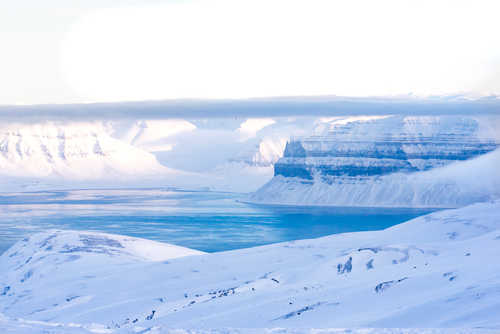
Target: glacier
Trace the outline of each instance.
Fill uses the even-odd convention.
[[[292,138],[287,142],[283,156],[275,163],[273,179],[247,198],[247,202],[274,204],[306,205],[369,206],[426,207],[456,207],[497,198],[500,194],[500,174],[496,169],[500,164],[500,155],[498,134],[480,119],[462,116],[373,116],[342,119],[336,118],[319,123],[309,136]]]
[[[195,333],[483,333],[497,333],[500,329],[500,268],[497,259],[500,249],[499,200],[436,212],[381,231],[346,233],[308,240],[301,240],[232,251],[207,254],[129,237],[82,231],[50,231],[25,238],[0,256],[0,328],[15,333]]]

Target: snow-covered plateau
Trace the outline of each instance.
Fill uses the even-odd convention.
[[[449,116],[429,117],[390,116],[386,117],[368,117],[356,119],[334,119],[317,124],[312,136],[293,138],[287,143],[283,156],[275,163],[273,179],[247,198],[249,202],[272,204],[307,205],[414,207],[458,207],[480,201],[486,201],[500,197],[500,155],[498,131],[491,122],[489,128],[484,120],[468,117]]]
[[[470,205],[459,209],[442,210],[381,231],[340,234],[309,240],[302,240],[233,251],[207,254],[150,241],[115,235],[78,231],[49,231],[31,236],[17,243],[0,257],[0,328],[9,333],[296,333],[500,333],[500,200]]]

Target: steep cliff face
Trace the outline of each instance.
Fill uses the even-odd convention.
[[[329,122],[320,123],[312,136],[304,138],[293,138],[287,143],[283,157],[276,163],[273,180],[250,197],[250,201],[295,204],[394,206],[453,206],[467,204],[472,197],[487,198],[486,190],[465,189],[453,174],[437,176],[436,171],[442,171],[446,166],[455,165],[460,167],[460,163],[485,155],[498,147],[498,143],[493,139],[481,134],[479,121],[471,118],[446,116],[448,117],[381,117],[350,121],[334,119]],[[496,154],[485,163],[494,163]],[[479,165],[473,167],[476,171],[482,169]]]

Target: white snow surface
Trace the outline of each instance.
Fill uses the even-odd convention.
[[[423,172],[413,173],[396,173],[375,177],[344,177],[329,183],[324,182],[318,177],[311,181],[304,180],[299,178],[289,178],[278,175],[254,193],[250,194],[246,201],[253,203],[269,204],[322,206],[385,207],[444,208],[461,207],[475,202],[493,200],[500,198],[500,149],[470,160],[455,162],[449,165]]]
[[[463,333],[500,332],[500,201],[490,201],[456,209],[439,211],[381,231],[348,233],[219,253],[203,254],[181,248],[180,255],[195,255],[159,261],[154,252],[164,252],[158,244],[127,237],[99,233],[68,231],[51,231],[33,236],[17,243],[0,257],[0,325],[14,333],[21,332],[20,326],[47,328],[55,324],[53,333],[63,333],[70,325],[76,332],[151,333],[345,333],[352,329],[351,333]],[[165,254],[171,254],[167,245]]]
[[[70,324],[34,321],[29,321],[22,319],[9,319],[0,315],[0,327],[5,333],[18,334],[89,334],[125,333],[136,334],[134,333],[153,334],[497,334],[499,331],[484,329],[468,329],[452,328],[450,329],[438,328],[431,329],[427,328],[372,328],[352,329],[342,328],[318,329],[306,329],[272,328],[245,329],[237,328],[211,329],[174,329],[157,326],[148,328],[138,326],[130,330],[120,330],[116,331],[100,324],[83,325],[77,324]]]
[[[107,129],[100,123],[69,123],[47,122],[34,124],[5,124],[0,127],[0,167],[2,175],[11,177],[38,178],[52,179],[91,180],[132,176],[137,177],[164,174],[176,174],[176,172],[160,164],[152,154],[113,138],[107,133]]]
[[[334,146],[344,152],[370,153],[370,142],[401,138],[409,142],[403,147],[406,153],[417,153],[427,148],[433,154],[442,150],[442,146],[418,146],[411,143],[424,137],[428,139],[437,133],[448,132],[450,143],[457,139],[467,145],[478,140],[495,138],[500,142],[498,119],[466,117],[461,127],[457,125],[456,118],[424,117],[406,117],[402,123],[400,117],[388,116],[322,117],[229,118],[143,120],[118,120],[85,122],[53,121],[25,123],[6,122],[0,126],[0,191],[48,190],[61,188],[132,187],[171,186],[189,189],[206,189],[241,192],[255,191],[272,179],[274,164],[279,161],[300,159],[282,159],[286,143],[292,138],[313,138],[308,145],[317,145],[321,151]],[[307,163],[342,167],[343,165],[388,167],[406,164],[405,160],[387,158],[381,159],[350,157],[335,158],[329,156],[312,159],[307,157]],[[324,200],[324,194],[317,198],[305,196],[305,192],[283,199],[282,203],[307,204],[351,205]],[[437,159],[408,159],[410,165],[421,169],[443,166],[448,161]],[[267,188],[273,192],[265,199],[262,192],[254,201],[279,203],[273,200],[274,192],[284,190]],[[334,190],[314,188],[312,193],[329,193],[330,198],[337,198]],[[301,195],[306,202],[296,202],[293,197]],[[395,182],[412,182],[397,176]],[[329,140],[332,134],[342,140]],[[451,145],[450,152],[461,148]],[[350,203],[359,203],[354,197]],[[391,193],[390,186],[384,190]]]
[[[284,157],[279,159],[275,165],[275,174],[272,180],[247,197],[248,202],[265,204],[382,207],[437,207],[442,208],[459,207],[481,201],[486,201],[500,198],[500,135],[494,131],[485,119],[453,116],[441,117],[392,117],[379,117],[326,118],[317,123],[313,131],[314,135],[303,138],[293,138],[287,147]]]
[[[257,119],[253,118],[235,119],[230,118],[189,120],[179,119],[153,120],[123,120],[84,122],[55,121],[24,123],[7,122],[0,126],[0,191],[19,191],[64,188],[107,187],[126,187],[173,186],[191,189],[208,188],[215,190],[246,192],[254,191],[272,178],[274,164],[282,155],[286,142],[291,135],[304,135],[309,132],[316,119],[306,118]]]
[[[184,134],[195,130],[196,126],[186,120],[178,119],[173,119],[169,120],[147,120],[137,121],[131,125],[130,124],[124,129],[113,129],[111,123],[112,134],[116,137],[132,145],[150,152],[163,151],[168,151],[173,149],[174,144],[170,139],[175,136],[180,134]],[[121,134],[120,130],[126,132]]]

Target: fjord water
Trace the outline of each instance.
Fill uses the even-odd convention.
[[[37,232],[53,229],[91,230],[140,237],[174,244],[208,252],[222,251],[293,240],[319,237],[337,233],[383,229],[429,212],[421,209],[310,207],[262,206],[245,204],[238,201],[244,197],[240,194],[204,191],[187,191],[172,189],[101,189],[97,190],[83,190],[49,191],[0,194],[0,254],[18,240]]]

